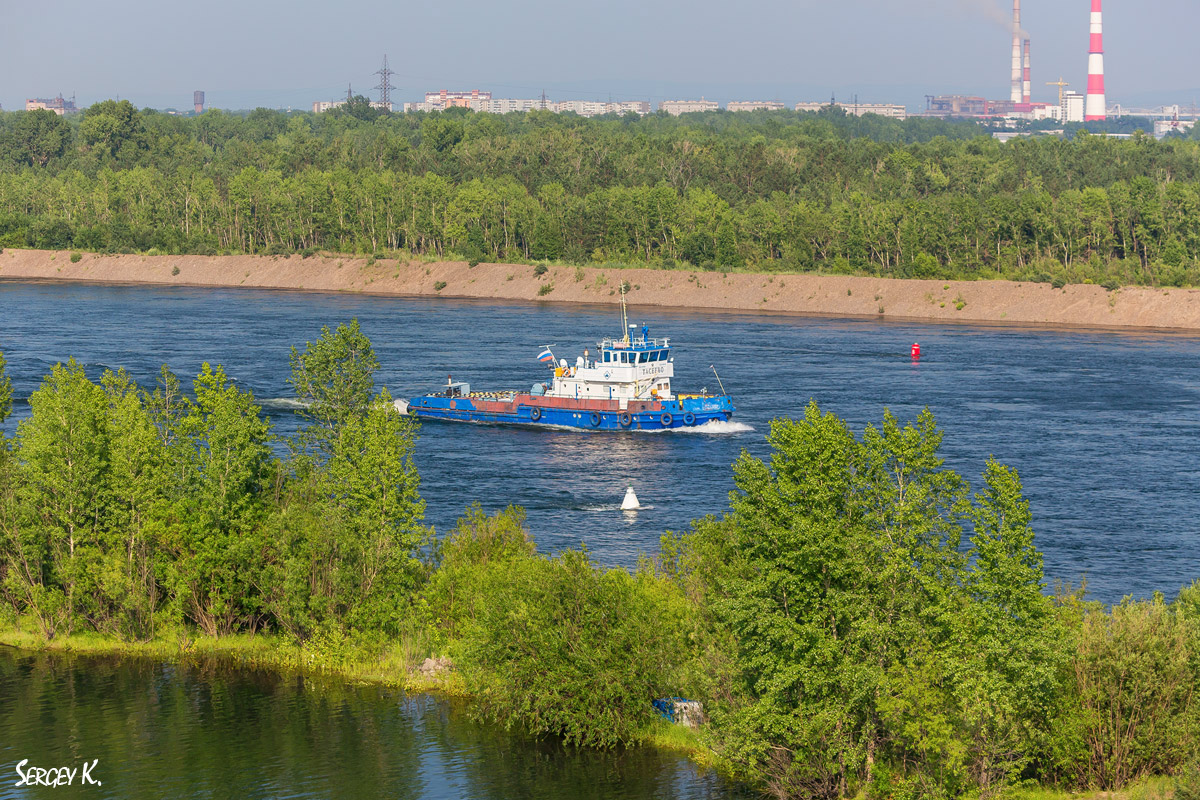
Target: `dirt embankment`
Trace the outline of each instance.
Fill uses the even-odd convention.
[[[481,263],[471,268],[466,262],[406,263],[383,259],[368,266],[366,259],[331,256],[160,256],[84,254],[73,264],[70,253],[9,249],[0,254],[0,279],[20,279],[261,288],[557,302],[616,303],[621,280],[630,283],[629,301],[638,305],[827,315],[1084,326],[1200,329],[1200,289],[1163,289],[1127,287],[1111,292],[1099,286],[1072,285],[1057,289],[1046,284],[988,281],[894,280],[861,277],[763,274],[591,267],[550,267],[539,276],[531,265]]]

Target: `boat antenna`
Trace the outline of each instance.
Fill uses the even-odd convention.
[[[623,323],[623,339],[626,345],[630,344],[629,327],[627,317],[625,297],[627,283],[622,281],[620,289],[621,307]]]
[[[714,374],[717,378],[720,387],[723,395],[727,395],[727,393],[723,386],[723,384],[715,368],[715,365],[710,365],[710,370],[711,368]]]

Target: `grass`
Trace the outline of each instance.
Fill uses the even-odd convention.
[[[1080,792],[1071,792],[1050,787],[1036,786],[1013,787],[1005,790],[998,796],[1004,800],[1169,800],[1174,797],[1176,781],[1173,777],[1158,776],[1140,780],[1120,790],[1112,791],[1091,790]]]
[[[95,656],[113,656],[147,658],[169,662],[203,660],[214,660],[245,667],[273,669],[285,673],[333,675],[347,680],[399,687],[407,691],[462,696],[465,692],[460,678],[451,672],[434,678],[419,674],[418,667],[430,650],[421,637],[404,636],[377,651],[351,646],[334,649],[318,645],[302,646],[287,637],[275,634],[237,634],[213,638],[182,629],[164,631],[146,642],[123,642],[112,637],[88,632],[59,637],[47,642],[37,633],[11,628],[0,632],[0,644],[24,650]]]

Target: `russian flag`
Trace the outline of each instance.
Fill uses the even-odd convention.
[[[548,348],[541,353],[537,357],[540,362],[546,362],[553,361],[553,354]]]

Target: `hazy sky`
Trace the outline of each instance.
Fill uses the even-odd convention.
[[[819,3],[808,0],[613,0],[585,4],[568,0],[438,0],[434,2],[275,0],[41,0],[0,0],[0,102],[6,110],[21,108],[25,97],[75,93],[81,105],[117,95],[141,106],[189,108],[193,89],[205,89],[210,107],[307,107],[312,101],[344,95],[347,84],[374,98],[375,75],[386,52],[395,71],[393,101],[418,99],[426,89],[491,89],[497,97],[534,97],[544,88],[552,99],[667,99],[705,95],[711,99],[823,100],[835,91],[840,98],[922,104],[922,94],[960,92],[1008,98],[1011,0],[835,0]],[[1107,0],[1104,17],[1109,102],[1139,103],[1192,102],[1200,86],[1200,0]],[[1090,0],[1025,0],[1023,22],[1032,40],[1034,99],[1053,100],[1058,90],[1043,84],[1061,76],[1081,92],[1085,87]]]

